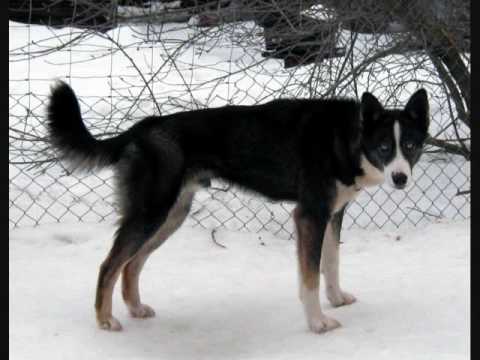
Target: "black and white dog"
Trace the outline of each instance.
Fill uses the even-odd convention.
[[[426,90],[421,89],[412,95],[404,109],[385,109],[371,93],[364,93],[360,102],[349,99],[314,100],[300,99],[275,100],[262,105],[248,106],[228,106],[146,118],[118,136],[104,140],[96,140],[85,127],[75,94],[67,84],[60,82],[53,88],[48,107],[48,126],[51,142],[65,161],[75,169],[91,170],[108,166],[114,166],[117,182],[116,191],[121,212],[120,225],[110,252],[100,268],[95,305],[98,324],[102,329],[121,330],[121,325],[112,315],[112,294],[117,278],[122,275],[122,295],[133,317],[153,317],[154,310],[140,301],[138,281],[141,270],[149,255],[165,241],[183,222],[189,211],[196,188],[204,179],[219,178],[275,200],[293,201],[297,203],[294,213],[297,237],[301,297],[310,329],[316,333],[338,328],[339,323],[322,312],[319,299],[319,272],[325,275],[327,297],[334,306],[351,304],[356,298],[340,288],[338,270],[338,250],[341,222],[345,206],[365,187],[378,185],[386,181],[397,189],[404,189],[412,180],[412,168],[420,157],[429,126],[429,108]]]

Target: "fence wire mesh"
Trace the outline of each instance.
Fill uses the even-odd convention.
[[[50,86],[55,78],[61,78],[70,83],[79,97],[83,115],[88,128],[99,138],[114,135],[146,116],[231,104],[255,104],[282,97],[318,97],[347,96],[357,98],[367,89],[389,106],[403,106],[412,92],[421,86],[428,90],[431,109],[430,138],[423,157],[414,170],[414,185],[407,191],[394,191],[382,186],[365,191],[348,207],[344,222],[345,227],[382,227],[420,224],[439,218],[462,219],[470,217],[470,142],[469,95],[458,72],[470,68],[468,30],[463,30],[467,8],[458,2],[450,13],[441,8],[387,8],[398,15],[386,17],[368,1],[360,1],[366,8],[336,8],[327,0],[298,10],[292,3],[224,1],[204,2],[172,1],[141,3],[76,1],[72,2],[20,2],[9,3],[10,29],[9,139],[10,228],[53,222],[77,221],[94,222],[115,219],[115,202],[111,170],[86,175],[69,174],[51,151],[45,131],[45,109]],[[267,231],[289,239],[294,231],[291,217],[292,203],[275,203],[214,180],[210,187],[198,192],[188,222],[194,226],[252,231]],[[420,22],[437,25],[448,34],[448,44],[433,44],[424,27],[417,31]],[[438,1],[436,6],[451,6],[449,2]],[[455,66],[448,60],[458,54]]]

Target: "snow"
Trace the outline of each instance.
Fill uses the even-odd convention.
[[[321,291],[324,313],[339,320],[343,326],[331,332],[319,335],[308,332],[297,290],[295,243],[266,233],[252,234],[219,230],[215,237],[226,249],[213,243],[209,231],[185,225],[151,257],[142,274],[141,285],[143,300],[156,310],[156,317],[144,320],[130,318],[120,296],[118,284],[114,296],[114,314],[124,327],[124,332],[112,333],[97,329],[93,309],[96,278],[99,265],[108,252],[115,227],[108,223],[89,225],[79,223],[44,225],[33,228],[18,228],[10,232],[9,275],[10,334],[9,339],[12,358],[19,359],[358,359],[445,359],[452,360],[468,358],[470,345],[469,260],[470,221],[451,221],[441,220],[420,228],[404,228],[392,231],[344,230],[341,248],[341,269],[342,287],[356,296],[359,302],[347,307],[332,308]]]

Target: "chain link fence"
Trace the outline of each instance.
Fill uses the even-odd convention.
[[[9,145],[10,228],[56,222],[95,222],[116,219],[111,170],[105,170],[92,175],[69,174],[57,160],[46,139],[44,114],[50,85],[56,77],[70,83],[78,95],[85,122],[94,135],[101,138],[117,134],[145,116],[233,104],[255,104],[282,97],[317,97],[346,96],[358,98],[367,89],[389,106],[403,106],[410,95],[421,85],[428,90],[431,107],[431,137],[421,161],[414,169],[415,182],[408,191],[395,191],[383,186],[364,191],[347,209],[343,227],[394,227],[420,224],[440,218],[463,219],[470,217],[469,104],[460,85],[451,86],[448,65],[443,57],[429,50],[428,45],[401,28],[401,24],[383,17],[383,28],[396,25],[396,30],[368,31],[350,26],[345,17],[332,21],[328,7],[311,7],[297,15],[286,15],[279,20],[280,9],[266,11],[260,7],[238,7],[238,1],[216,2],[214,7],[178,1],[153,2],[146,4],[109,3],[92,14],[91,1],[77,2],[88,10],[79,13],[61,1],[35,8],[35,0],[28,6],[21,2],[11,4],[10,28]],[[190,225],[213,229],[222,227],[233,230],[268,231],[285,238],[293,237],[292,204],[273,202],[214,180],[210,187],[198,192],[188,221]],[[470,68],[469,51],[460,48],[459,53],[464,66]],[[61,21],[54,17],[55,3],[63,4]],[[284,21],[300,16],[300,22],[290,24],[290,31],[285,31]],[[442,19],[449,31],[454,20]],[[248,18],[248,9],[263,16]],[[374,27],[375,19],[368,13],[369,25]],[[328,25],[316,23],[328,19]],[[40,16],[47,8],[49,15]]]

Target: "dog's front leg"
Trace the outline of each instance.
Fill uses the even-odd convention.
[[[340,234],[345,206],[340,211],[333,215],[326,228],[323,244],[321,263],[320,268],[325,278],[327,298],[333,306],[349,305],[356,301],[356,298],[350,294],[341,290],[339,282],[339,254]]]
[[[299,265],[300,283],[300,298],[303,304],[309,328],[313,331],[319,333],[331,330],[340,326],[340,323],[334,319],[327,317],[322,311],[319,297],[320,263],[324,233],[329,217],[328,210],[323,214],[321,213],[313,214],[300,205],[294,211],[294,218],[297,230],[297,248]]]

